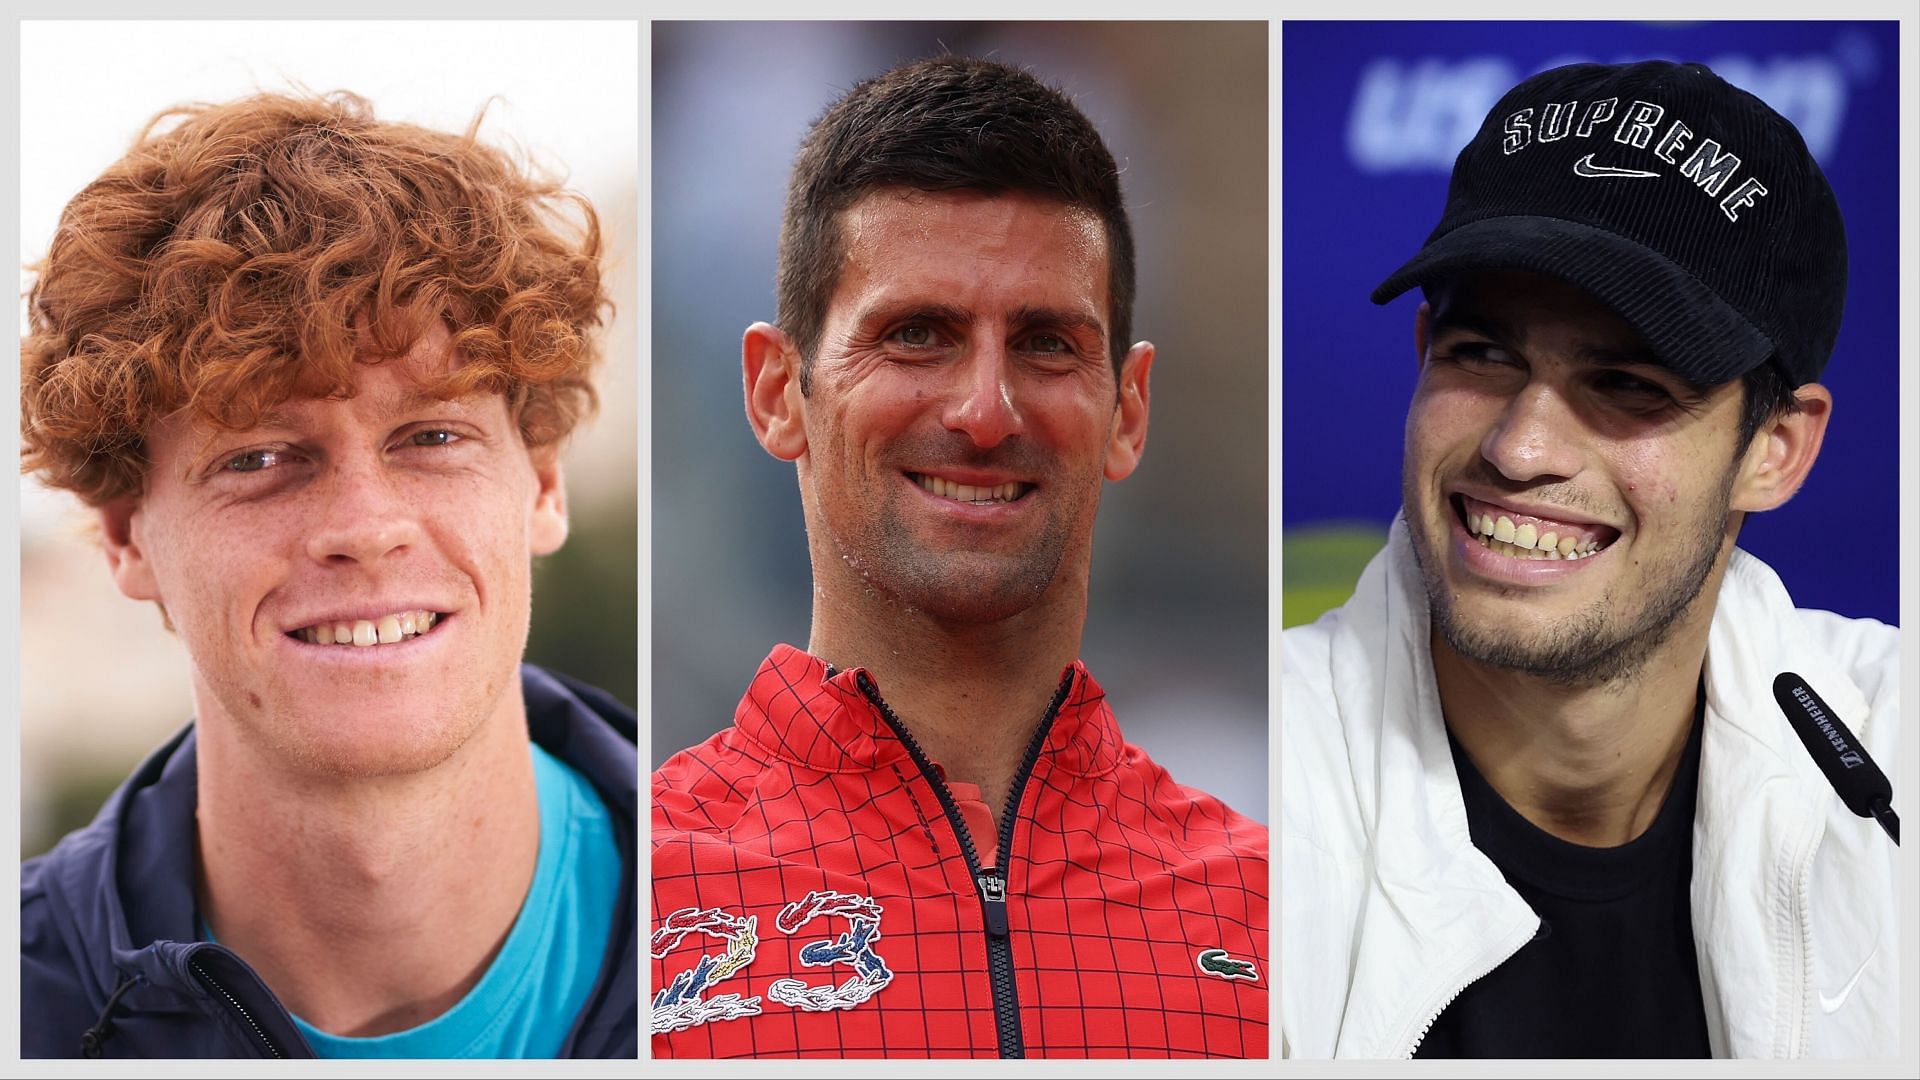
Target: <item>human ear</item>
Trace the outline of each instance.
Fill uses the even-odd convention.
[[[98,508],[103,548],[111,574],[119,590],[130,599],[161,601],[158,585],[145,548],[138,501],[130,496],[113,500]]]
[[[1132,346],[1122,364],[1119,379],[1119,396],[1104,469],[1105,477],[1112,482],[1124,479],[1136,469],[1143,453],[1147,433],[1150,393],[1149,374],[1157,350],[1150,342],[1139,342]]]
[[[1831,392],[1819,384],[1806,384],[1793,391],[1798,407],[1793,411],[1781,413],[1763,425],[1745,451],[1729,509],[1749,512],[1771,510],[1787,502],[1803,483],[1819,453],[1832,410]]]
[[[785,331],[764,322],[756,322],[745,331],[742,344],[743,380],[746,413],[757,439],[770,454],[783,461],[795,461],[807,451],[802,398],[799,385],[800,355]]]
[[[535,497],[529,523],[529,544],[532,555],[547,555],[559,550],[569,535],[569,520],[562,467],[559,463],[559,446],[550,444],[531,450],[536,483]]]

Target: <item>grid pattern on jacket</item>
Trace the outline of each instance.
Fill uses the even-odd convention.
[[[656,1008],[653,1052],[656,1057],[768,1057],[995,1056],[999,1051],[982,908],[956,835],[931,785],[857,686],[858,669],[831,675],[818,659],[782,645],[765,661],[736,712],[736,725],[666,763],[654,777],[653,866],[654,994],[680,981],[673,1011]],[[1030,1057],[1264,1057],[1267,1053],[1267,838],[1265,829],[1202,793],[1176,784],[1140,750],[1125,743],[1098,687],[1079,666],[1024,792],[1006,868],[1009,923],[1025,1053]],[[1254,978],[1229,978],[1198,963],[1210,949],[1250,963]],[[700,922],[720,929],[681,932]]]

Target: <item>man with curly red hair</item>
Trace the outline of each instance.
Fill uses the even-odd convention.
[[[163,112],[127,154],[69,204],[30,293],[30,331],[22,340],[24,466],[95,510],[112,578],[127,597],[154,602],[188,649],[195,723],[143,763],[88,826],[22,867],[22,1055],[31,1056],[631,1057],[637,1050],[633,715],[603,692],[521,663],[529,628],[532,557],[557,550],[568,532],[558,447],[593,404],[594,333],[606,306],[593,208],[477,138],[379,121],[361,98],[269,95]]]

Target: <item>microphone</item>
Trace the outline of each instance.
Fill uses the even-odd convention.
[[[1900,822],[1891,808],[1892,791],[1890,782],[1847,727],[1799,675],[1783,671],[1773,682],[1774,698],[1805,747],[1848,809],[1859,817],[1873,817],[1898,846]]]

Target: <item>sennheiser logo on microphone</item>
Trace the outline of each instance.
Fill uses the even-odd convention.
[[[1790,691],[1795,700],[1804,708],[1808,716],[1818,727],[1827,740],[1837,752],[1839,761],[1850,769],[1865,763],[1862,755],[1851,747],[1834,725],[1819,702],[1803,686],[1795,685]]]

